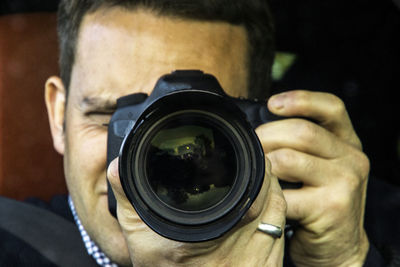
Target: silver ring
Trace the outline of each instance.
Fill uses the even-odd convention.
[[[281,227],[265,223],[260,223],[257,228],[257,230],[258,230],[275,238],[279,238],[281,237],[283,232]]]

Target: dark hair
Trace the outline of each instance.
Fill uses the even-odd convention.
[[[274,37],[272,20],[269,8],[266,0],[238,0],[234,1],[230,0],[61,0],[58,12],[58,32],[60,44],[60,63],[61,77],[68,93],[70,83],[71,73],[74,62],[76,46],[80,25],[84,16],[101,8],[119,6],[131,10],[141,7],[157,12],[157,14],[191,19],[211,21],[224,21],[236,25],[241,25],[245,26],[248,35],[249,53],[249,97],[263,99],[268,96],[271,79],[271,70],[274,54]]]

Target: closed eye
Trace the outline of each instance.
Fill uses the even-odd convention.
[[[107,127],[109,123],[111,116],[115,112],[116,108],[116,101],[109,98],[103,98],[96,96],[84,97],[80,103],[80,107],[83,112],[84,116],[88,119],[89,123],[92,124],[103,127]]]
[[[114,112],[98,111],[88,111],[90,112],[85,112],[85,116],[90,122],[91,123],[101,126],[108,127],[109,122],[113,113]]]

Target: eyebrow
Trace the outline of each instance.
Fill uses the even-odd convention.
[[[80,105],[83,110],[88,111],[98,110],[103,111],[115,111],[116,107],[117,107],[116,100],[104,99],[105,98],[95,97],[84,97],[81,102]]]

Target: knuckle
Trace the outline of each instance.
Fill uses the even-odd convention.
[[[294,162],[292,161],[295,160],[293,153],[291,153],[290,149],[284,148],[277,150],[272,153],[274,161],[273,169],[278,170],[282,169],[283,168],[287,168],[290,162]]]
[[[278,194],[280,195],[276,194],[275,193],[274,197],[271,197],[270,202],[271,207],[279,213],[282,214],[286,214],[287,210],[287,205],[286,201],[283,196],[284,195]]]
[[[292,102],[296,104],[297,108],[302,109],[303,109],[308,106],[310,97],[309,96],[309,92],[302,90],[293,90],[295,91],[291,91],[289,95],[292,96],[288,99],[292,100]]]
[[[274,160],[274,156],[273,154],[271,158],[271,154],[270,154],[265,157],[265,161],[266,175],[269,176],[272,174],[272,164],[271,160]]]
[[[314,142],[316,137],[317,137],[317,131],[314,125],[311,123],[304,120],[299,119],[294,123],[293,128],[294,126],[293,131],[301,141],[305,144],[309,144]]]
[[[340,193],[332,195],[329,199],[331,199],[330,200],[326,206],[327,211],[331,214],[336,214],[339,216],[341,216],[343,210],[346,209],[351,201],[349,195],[350,194]]]
[[[369,173],[370,169],[370,161],[366,154],[362,152],[359,152],[358,155],[358,162],[360,171],[360,175],[361,175],[363,179],[366,179]]]
[[[360,186],[362,182],[359,176],[357,175],[352,171],[350,172],[349,172],[344,175],[343,175],[345,179],[344,178],[345,183],[342,187],[342,192],[348,192],[348,194],[350,194],[356,190]]]
[[[355,148],[362,151],[363,147],[363,146],[360,139],[359,138],[354,132],[352,132],[353,134],[352,136],[348,138],[350,140],[350,144]]]
[[[331,99],[331,104],[329,108],[329,113],[330,111],[331,116],[338,118],[343,117],[346,113],[346,108],[345,104],[342,99],[332,94],[328,94]]]
[[[345,180],[350,184],[351,188],[358,188],[359,186],[364,184],[368,177],[368,176],[370,169],[370,162],[368,157],[361,151],[355,150],[352,154],[351,159],[347,159],[346,170],[343,170],[344,175],[346,179]]]

